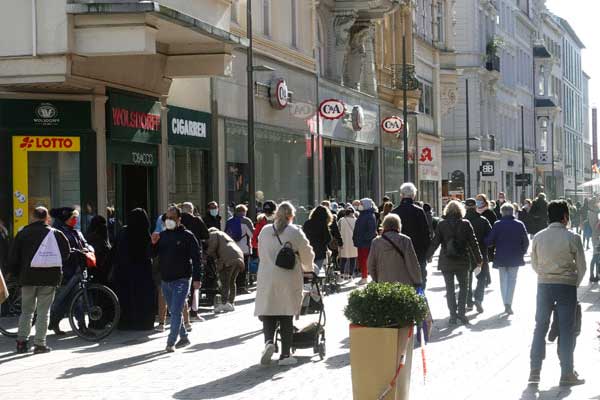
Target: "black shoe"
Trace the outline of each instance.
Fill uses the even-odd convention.
[[[473,310],[473,305],[471,304],[472,305],[467,305],[465,309],[468,313],[469,312]]]
[[[575,371],[572,372],[566,375],[562,375],[560,379],[559,385],[562,386],[573,386],[585,384],[585,380],[584,379],[580,379],[578,375]]]
[[[482,306],[481,302],[477,301],[475,303],[476,308],[478,313],[480,314],[484,312],[484,310]]]
[[[239,295],[250,294],[250,293],[247,288],[238,288],[237,290],[237,294]]]
[[[187,337],[181,339],[175,344],[175,348],[177,349],[185,347],[191,344],[191,343]]]
[[[55,335],[59,336],[63,336],[67,334],[64,331],[60,330],[59,323],[51,323],[48,327],[48,329],[54,331]]]
[[[540,382],[540,378],[541,370],[539,369],[531,369],[528,382],[529,381],[531,383],[538,383]]]
[[[29,342],[27,341],[21,341],[17,340],[16,345],[16,352],[17,354],[21,354],[28,353],[30,349],[29,346]]]
[[[457,317],[455,316],[451,316],[449,319],[449,325],[457,325]]]
[[[509,315],[513,315],[514,313],[511,307],[511,305],[507,304],[505,304],[505,313]]]
[[[459,315],[458,318],[458,320],[462,322],[465,325],[470,325],[470,322],[467,317],[463,315]]]
[[[53,349],[46,345],[35,345],[34,348],[33,353],[36,354],[42,354],[51,352],[52,350]]]

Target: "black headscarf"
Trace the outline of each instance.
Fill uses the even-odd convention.
[[[50,210],[50,216],[55,219],[57,219],[64,223],[68,220],[74,215],[76,210],[74,208],[70,207],[64,207],[60,208],[54,208]]]
[[[91,219],[88,229],[87,228],[86,237],[88,237],[91,235],[97,236],[107,242],[108,242],[108,233],[107,220],[103,216],[97,215]]]
[[[129,256],[131,262],[144,262],[148,257],[149,244],[151,239],[150,232],[150,222],[146,211],[141,208],[135,208],[128,215],[127,222],[127,226],[124,227],[127,232],[129,247]]]

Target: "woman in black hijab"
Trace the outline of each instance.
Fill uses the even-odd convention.
[[[117,238],[116,253],[116,262],[114,274],[114,286],[121,305],[121,317],[119,323],[119,329],[142,330],[152,330],[154,324],[156,308],[156,290],[152,276],[150,224],[146,211],[137,207],[128,214],[127,223],[121,230]]]
[[[95,282],[106,285],[110,282],[108,282],[112,267],[112,247],[110,243],[108,233],[107,221],[103,216],[97,215],[92,217],[85,235],[86,240],[95,249],[96,263],[96,268],[91,271]]]

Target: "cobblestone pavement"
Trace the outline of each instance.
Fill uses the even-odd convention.
[[[194,323],[190,338],[193,345],[170,355],[164,352],[167,333],[118,332],[101,344],[86,343],[73,336],[63,338],[49,337],[49,343],[56,350],[49,354],[17,356],[14,352],[14,341],[0,336],[0,393],[8,399],[165,399],[351,399],[349,356],[348,325],[342,313],[350,287],[343,293],[326,297],[327,321],[327,358],[322,362],[308,350],[298,350],[296,355],[300,362],[297,367],[257,366],[262,348],[261,324],[253,315],[253,295],[242,296],[235,312],[224,315],[204,314],[208,321]],[[559,370],[555,344],[549,344],[540,386],[527,386],[528,354],[532,335],[535,304],[535,275],[528,266],[519,272],[514,304],[515,316],[507,317],[501,315],[503,307],[498,288],[497,271],[492,274],[493,282],[486,294],[484,314],[470,313],[472,326],[448,328],[443,279],[438,272],[430,272],[428,296],[436,324],[432,341],[426,348],[427,378],[425,384],[418,352],[413,363],[411,398],[456,400],[487,399],[527,400],[534,399],[600,399],[600,385],[596,380],[600,363],[600,341],[596,332],[596,321],[600,321],[600,286],[588,286],[587,279],[579,292],[584,312],[582,332],[576,348],[576,368],[588,384],[570,389],[558,388]],[[304,317],[297,324],[307,323],[308,319]]]

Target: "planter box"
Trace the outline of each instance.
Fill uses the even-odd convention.
[[[354,400],[375,400],[381,395],[393,378],[399,363],[401,355],[406,351],[405,365],[401,370],[396,382],[396,390],[389,393],[384,400],[407,400],[409,396],[413,343],[414,334],[409,338],[408,334],[412,327],[399,329],[385,328],[373,328],[350,325],[350,357],[352,377],[353,396]]]

